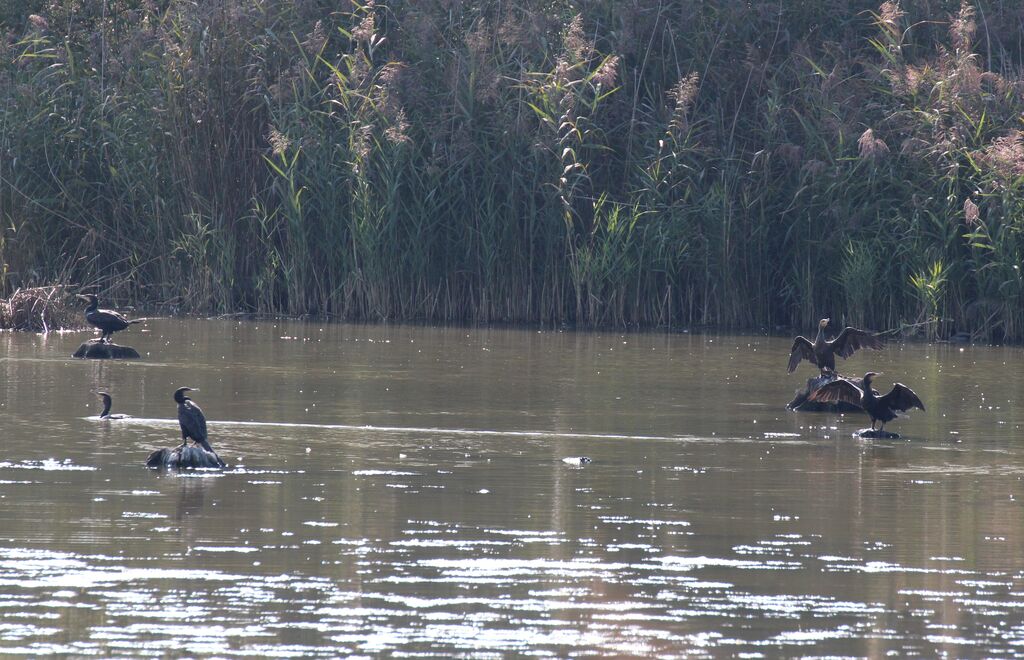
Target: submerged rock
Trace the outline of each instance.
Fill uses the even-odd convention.
[[[897,433],[878,429],[864,428],[852,434],[861,438],[882,439],[899,439],[902,437]]]
[[[76,358],[93,359],[139,359],[140,355],[134,348],[105,342],[98,338],[94,338],[82,343],[72,356]]]
[[[194,445],[188,445],[183,447],[179,446],[172,449],[164,448],[152,452],[148,458],[146,464],[150,468],[169,468],[173,469],[184,468],[224,468],[228,465],[215,453]]]
[[[786,407],[791,410],[805,412],[830,412],[835,413],[858,412],[862,411],[861,407],[845,402],[821,402],[808,400],[811,394],[817,390],[841,377],[839,374],[833,372],[808,379],[804,388],[796,391],[794,399],[788,403]],[[861,378],[846,378],[859,385],[862,380]]]

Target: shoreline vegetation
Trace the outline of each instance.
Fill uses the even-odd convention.
[[[809,328],[821,317],[866,328],[920,327],[930,340],[964,332],[984,341],[1024,341],[1024,5],[1003,0],[922,2],[679,0],[524,1],[454,0],[325,2],[137,0],[12,0],[0,10],[0,298],[34,287],[85,284],[111,304],[162,305],[199,314],[253,313],[360,321],[414,321],[634,327]]]

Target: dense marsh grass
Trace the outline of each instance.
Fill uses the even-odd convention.
[[[469,0],[327,2],[138,0],[13,0],[0,13],[0,294],[43,283],[82,283],[122,301],[171,304],[185,311],[278,313],[348,318],[634,326],[714,325],[747,328],[810,326],[822,315],[877,328],[919,324],[933,334],[969,331],[983,338],[1024,340],[1024,244],[1023,7],[1004,1],[929,0],[906,7],[862,1],[600,0],[596,2]]]

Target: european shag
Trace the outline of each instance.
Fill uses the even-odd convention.
[[[206,420],[201,408],[192,401],[185,393],[198,390],[188,387],[183,387],[176,390],[173,397],[178,406],[178,419],[182,435],[182,448],[186,445],[189,438],[208,452],[214,453],[208,439]]]
[[[98,297],[93,294],[78,294],[78,297],[88,301],[88,305],[85,311],[85,317],[88,323],[102,331],[101,341],[110,342],[112,333],[128,328],[132,324],[141,323],[141,320],[130,320],[120,313],[110,310],[98,309]]]
[[[793,373],[800,361],[805,359],[819,367],[821,373],[835,372],[835,355],[846,359],[859,349],[882,349],[883,343],[879,337],[871,333],[848,326],[833,341],[826,341],[824,332],[830,321],[827,317],[819,322],[818,333],[813,343],[802,336],[796,336],[792,347],[788,365],[788,373]]]
[[[112,404],[112,397],[106,392],[101,391],[97,393],[103,401],[103,409],[99,416],[100,419],[108,419],[113,420],[130,418],[130,415],[122,414],[111,414],[110,412]]]
[[[871,379],[880,373],[869,372],[864,375],[861,388],[849,379],[840,378],[822,387],[811,394],[809,399],[813,401],[831,402],[843,401],[862,407],[872,420],[871,430],[875,430],[875,422],[881,422],[880,430],[884,430],[884,425],[896,417],[898,412],[906,411],[914,407],[925,410],[923,402],[911,389],[900,383],[896,383],[890,392],[880,397],[871,387]]]

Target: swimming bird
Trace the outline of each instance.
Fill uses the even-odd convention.
[[[209,443],[205,416],[200,408],[184,393],[198,390],[188,387],[181,387],[174,392],[174,399],[178,406],[178,420],[182,435],[182,448],[186,445],[189,438],[208,452],[215,453]]]
[[[869,372],[864,375],[860,388],[849,379],[839,378],[810,394],[809,400],[826,402],[843,401],[859,406],[870,416],[872,423],[871,428],[873,432],[877,422],[881,422],[880,430],[884,430],[884,424],[897,417],[897,412],[903,412],[915,407],[925,410],[923,402],[910,388],[897,382],[887,394],[880,396],[871,388],[871,380],[881,373]]]
[[[133,324],[142,323],[141,319],[131,320],[118,312],[98,308],[98,297],[94,294],[78,294],[78,297],[85,300],[89,303],[85,311],[85,317],[88,323],[102,331],[101,340],[109,343],[114,332],[123,330]]]
[[[107,419],[114,420],[130,418],[130,415],[124,414],[111,414],[110,412],[112,404],[112,398],[109,393],[103,391],[97,392],[97,393],[103,401],[103,409],[99,416],[100,419]]]
[[[829,318],[819,320],[818,333],[813,343],[802,336],[796,336],[792,347],[788,365],[788,373],[793,373],[800,361],[805,359],[819,367],[821,373],[835,372],[835,355],[846,359],[859,349],[882,349],[883,343],[879,337],[869,332],[851,327],[845,327],[833,341],[826,341],[824,334],[825,328],[831,323]]]

